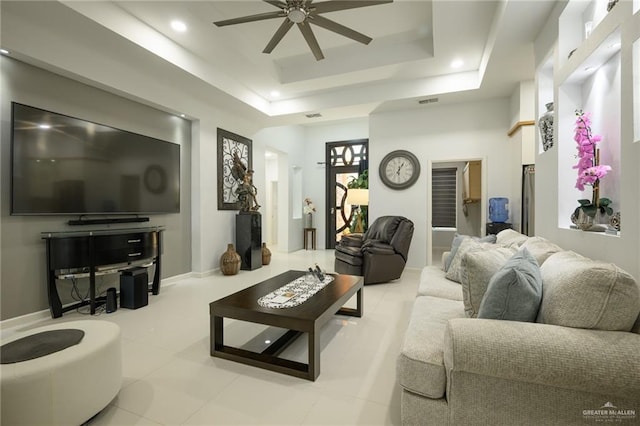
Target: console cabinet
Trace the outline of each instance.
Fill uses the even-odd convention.
[[[47,283],[49,306],[53,318],[61,317],[64,312],[76,309],[81,306],[90,305],[90,314],[95,314],[97,307],[104,303],[104,297],[96,297],[95,278],[98,274],[118,273],[145,263],[155,264],[155,271],[152,285],[149,290],[154,295],[159,294],[160,286],[162,242],[163,227],[151,227],[111,230],[101,230],[77,232],[46,232],[41,234],[46,243],[47,269]],[[56,284],[58,279],[72,279],[89,277],[89,299],[68,305],[62,306]]]

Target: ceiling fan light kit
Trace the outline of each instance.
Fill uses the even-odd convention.
[[[237,24],[277,18],[286,18],[266,46],[262,53],[271,53],[291,27],[296,23],[316,60],[322,60],[324,56],[310,25],[313,24],[363,44],[369,44],[372,39],[367,36],[320,15],[322,13],[392,3],[394,0],[348,0],[342,1],[338,0],[313,3],[313,0],[288,0],[284,1],[274,0],[262,0],[280,9],[279,11],[269,12],[213,22],[216,26],[220,27]]]

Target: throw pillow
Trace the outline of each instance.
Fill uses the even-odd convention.
[[[539,267],[534,257],[525,249],[521,249],[507,261],[504,265],[491,279],[479,309],[478,318],[498,319],[503,320],[535,322],[542,298],[542,279]]]
[[[526,248],[536,259],[539,265],[542,266],[546,259],[553,254],[563,250],[561,247],[553,243],[542,237],[530,237],[519,247]]]
[[[464,239],[470,237],[456,233],[452,242],[450,253],[445,260],[444,265],[444,270],[446,273],[449,269],[453,259],[455,256],[459,247]]]
[[[482,300],[492,277],[516,252],[515,248],[497,247],[489,250],[471,250],[464,255],[461,260],[461,280],[463,296],[463,300],[467,317],[477,317]]]
[[[512,229],[505,229],[497,234],[496,239],[497,237],[496,243],[506,246],[512,246],[517,248],[525,242],[529,237],[516,231]]]
[[[478,242],[495,243],[497,237],[494,235],[488,235],[484,237],[471,236],[455,233],[450,252],[448,256],[445,260],[444,266],[444,270],[446,273],[449,269],[451,264],[457,253],[458,249],[464,239],[470,238]]]
[[[544,295],[538,318],[538,322],[569,327],[615,331],[630,331],[640,312],[640,288],[632,276],[614,264],[590,259],[571,251],[563,251],[551,255],[540,268],[544,284]]]
[[[453,257],[451,264],[448,270],[444,276],[448,279],[460,283],[461,281],[461,260],[465,253],[473,249],[485,249],[495,247],[495,245],[491,243],[483,243],[475,240],[471,238],[465,238],[460,245],[455,255],[455,256],[450,255],[450,257]]]

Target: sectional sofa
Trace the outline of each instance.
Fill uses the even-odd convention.
[[[527,237],[512,230],[505,230],[498,234],[495,243],[478,241],[470,237],[456,236],[451,252],[443,254],[443,267],[429,266],[424,268],[400,355],[397,362],[398,380],[401,387],[401,413],[403,425],[580,425],[607,422],[631,425],[640,425],[640,289],[633,277],[615,265],[589,259],[571,251],[567,251],[540,237]]]

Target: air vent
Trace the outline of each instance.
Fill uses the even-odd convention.
[[[438,102],[438,98],[430,98],[426,99],[423,99],[418,101],[419,104],[427,104],[434,103]]]
[[[304,115],[308,118],[316,118],[321,117],[323,116],[319,113],[312,113]]]

